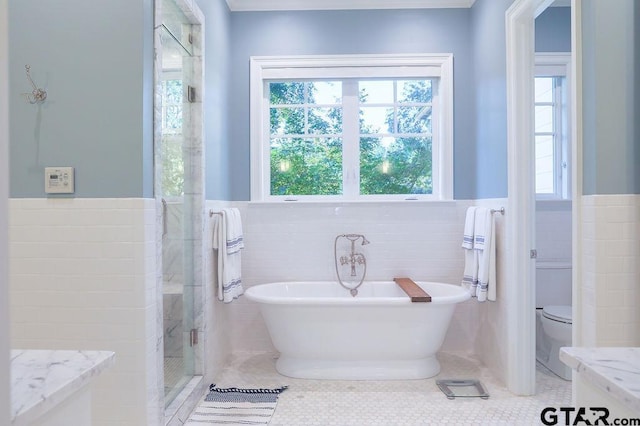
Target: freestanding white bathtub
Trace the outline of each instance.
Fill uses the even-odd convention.
[[[429,303],[412,303],[396,282],[364,282],[355,298],[336,282],[281,282],[257,285],[245,290],[245,297],[258,303],[275,348],[281,353],[275,368],[285,376],[310,379],[375,380],[419,379],[431,377],[439,373],[440,367],[435,355],[442,345],[456,305],[470,298],[469,292],[456,285],[428,282],[417,283],[433,297]]]

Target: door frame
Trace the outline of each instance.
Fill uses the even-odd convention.
[[[507,355],[508,370],[507,383],[509,390],[518,395],[535,395],[535,260],[531,254],[535,247],[535,199],[533,121],[533,90],[535,43],[535,18],[551,4],[554,0],[516,0],[505,13],[506,41],[507,125],[508,181],[508,212],[510,220],[506,221],[507,248],[505,258],[507,273],[506,281],[510,290],[507,294],[507,340],[508,344]]]
[[[508,372],[507,385],[510,391],[519,395],[534,395],[535,391],[535,260],[530,258],[530,250],[535,248],[535,198],[533,126],[533,91],[535,36],[535,18],[552,4],[554,0],[515,0],[505,15],[506,25],[508,160],[508,209],[511,220],[506,221],[507,241],[506,255],[504,260],[507,264],[507,282],[511,290],[507,295],[507,312]],[[572,184],[572,308],[573,326],[572,345],[578,347],[581,343],[581,299],[580,286],[582,271],[581,233],[582,213],[582,55],[582,33],[581,28],[582,0],[571,0],[571,126]],[[526,145],[520,141],[530,141]]]

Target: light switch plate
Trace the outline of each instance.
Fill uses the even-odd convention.
[[[74,193],[74,167],[45,167],[45,193]]]

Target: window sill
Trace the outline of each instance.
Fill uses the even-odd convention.
[[[292,201],[278,200],[268,201],[264,200],[256,201],[249,201],[248,206],[281,206],[286,205],[290,206],[303,205],[310,205],[323,207],[328,206],[336,206],[369,205],[436,205],[455,205],[458,200],[429,200],[425,199],[411,200],[379,200],[300,200]]]

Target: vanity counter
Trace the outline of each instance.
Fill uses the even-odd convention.
[[[83,397],[84,403],[90,401],[88,385],[92,378],[100,374],[115,363],[115,353],[108,351],[37,350],[12,350],[10,363],[11,381],[11,419],[12,425],[29,425],[46,415],[47,418],[54,418],[55,409],[82,394],[86,393],[87,397]],[[90,411],[90,406],[85,409]],[[68,412],[74,411],[69,408]]]
[[[586,387],[593,387],[593,391],[599,393],[601,398],[607,397],[612,400],[612,404],[618,404],[630,413],[640,414],[640,348],[628,347],[600,347],[594,348],[572,347],[565,347],[560,350],[560,359],[567,365],[576,371],[579,381]],[[580,399],[581,394],[588,395],[579,388],[576,403],[580,406],[587,406]]]

